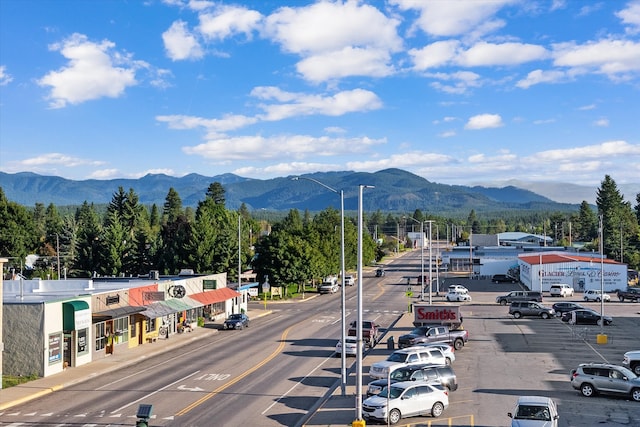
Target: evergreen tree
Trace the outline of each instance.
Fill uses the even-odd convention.
[[[212,199],[215,204],[224,206],[226,201],[225,198],[225,191],[222,185],[218,182],[213,182],[215,183],[210,184],[208,188],[206,194],[206,198]]]
[[[38,246],[38,238],[39,234],[33,218],[26,208],[7,199],[2,187],[0,187],[0,254],[9,257],[9,262],[5,267],[15,269],[16,272],[24,272],[23,267],[26,256],[34,253]]]
[[[75,220],[78,229],[75,250],[76,255],[74,259],[71,275],[81,277],[91,277],[99,271],[101,262],[100,247],[100,239],[102,231],[102,227],[100,219],[93,204],[90,205],[85,201],[81,207],[76,211]]]

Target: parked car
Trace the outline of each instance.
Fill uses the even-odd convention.
[[[439,417],[449,405],[448,392],[441,386],[428,384],[422,382],[409,381],[405,382],[399,382],[383,389],[379,394],[367,398],[362,405],[364,419],[375,419],[395,425],[403,418],[414,416],[430,415],[434,417]]]
[[[636,375],[640,376],[640,350],[633,351],[629,351],[623,354],[623,366],[627,367],[633,371]]]
[[[553,304],[552,307],[555,311],[557,313],[555,314],[560,316],[565,313],[568,312],[579,309],[586,309],[586,307],[585,307],[580,304],[572,302],[559,302]]]
[[[553,400],[547,397],[539,396],[520,396],[517,401],[514,410],[506,415],[512,418],[511,427],[557,427],[559,417],[556,404]]]
[[[381,277],[385,276],[385,270],[383,268],[379,268],[377,269],[376,270],[376,277]]]
[[[563,322],[567,322],[571,324],[582,325],[580,324],[591,325],[601,325],[601,321],[603,320],[605,325],[611,325],[613,322],[613,318],[607,315],[601,316],[601,314],[590,308],[583,309],[579,309],[568,312],[563,313],[561,318]]]
[[[447,365],[451,365],[456,359],[455,352],[455,348],[452,344],[444,342],[431,342],[429,343],[417,344],[416,346],[428,347],[432,347],[439,348],[443,353],[445,357]]]
[[[601,293],[601,291],[596,289],[592,289],[588,290],[585,290],[583,294],[583,299],[586,301],[594,301],[598,302],[602,301],[607,302],[611,301],[611,299],[610,295],[605,293]]]
[[[448,291],[450,292],[454,291],[452,292],[468,293],[468,289],[464,286],[460,284],[455,284],[453,285],[449,285],[448,287]]]
[[[429,363],[431,364],[446,365],[446,358],[440,349],[436,348],[420,347],[417,346],[398,350],[391,353],[384,361],[374,362],[369,369],[369,376],[373,379],[382,379],[387,377],[390,371],[400,367],[405,366]]]
[[[573,296],[574,294],[574,288],[567,284],[554,284],[550,286],[549,294],[552,296],[563,297]]]
[[[223,329],[242,329],[249,326],[250,321],[248,316],[242,312],[238,314],[231,314],[225,321],[223,325]]]
[[[547,307],[537,302],[529,301],[516,301],[511,303],[509,310],[509,314],[513,315],[517,319],[526,316],[531,316],[540,317],[544,319],[547,319],[555,316],[555,312],[553,308]]]
[[[458,386],[457,382],[457,378],[453,369],[449,366],[426,364],[414,365],[399,368],[391,372],[390,377],[376,380],[369,383],[367,390],[367,397],[379,394],[382,389],[388,386],[388,379],[390,379],[392,384],[405,381],[422,381],[434,384],[439,384],[451,392],[457,390]]]
[[[503,306],[515,301],[533,301],[542,302],[543,298],[541,293],[536,291],[510,291],[508,294],[496,297],[496,303],[503,305]]]
[[[351,356],[356,356],[357,352],[357,337],[346,336],[345,341],[344,352],[346,356],[353,355]],[[336,357],[340,357],[343,351],[342,340],[338,340],[335,349]]]
[[[639,302],[640,300],[640,289],[639,289],[635,287],[628,287],[626,291],[624,290],[618,290],[616,294],[619,300],[619,301],[623,302],[626,300],[628,300],[632,302]]]
[[[445,297],[446,301],[467,302],[472,300],[472,298],[469,294],[465,292],[453,291],[449,290]]]
[[[516,279],[505,274],[495,274],[494,276],[493,274],[491,281],[494,283],[516,283],[517,281]]]
[[[616,394],[628,396],[636,402],[640,402],[640,378],[626,367],[602,363],[583,363],[571,371],[571,384],[573,388],[580,391],[583,396],[590,397],[598,393],[607,394]]]
[[[355,277],[352,275],[346,275],[344,281],[346,286],[354,286],[355,284]]]

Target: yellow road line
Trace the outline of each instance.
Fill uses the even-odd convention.
[[[293,325],[284,331],[281,337],[280,343],[276,350],[268,357],[250,369],[224,385],[209,393],[193,403],[189,405],[175,414],[177,417],[185,414],[226,389],[246,377],[259,369],[278,355],[280,354],[286,343],[285,340],[289,332],[293,327]]]

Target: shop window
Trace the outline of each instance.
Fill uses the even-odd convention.
[[[155,318],[151,319],[147,318],[145,329],[145,332],[148,333],[156,330],[156,320]]]
[[[104,349],[106,344],[105,327],[105,322],[101,322],[94,325],[95,329],[95,350],[98,351]]]
[[[123,317],[114,320],[115,343],[120,344],[129,341],[129,317]]]
[[[133,316],[129,316],[129,324],[131,332],[131,338],[135,338],[137,334],[137,330],[135,321],[135,317],[132,315]]]

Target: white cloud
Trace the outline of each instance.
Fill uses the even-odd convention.
[[[476,130],[481,129],[502,127],[503,125],[502,119],[500,115],[496,114],[482,114],[470,117],[468,121],[465,125],[465,129]]]
[[[626,79],[625,73],[636,75],[640,72],[640,42],[625,40],[606,39],[581,45],[572,42],[553,45],[554,64],[559,67],[584,68],[592,72],[606,74],[611,80]]]
[[[401,0],[392,0],[391,4],[396,4],[402,10],[414,9],[419,11],[420,15],[415,25],[430,35],[443,37],[450,36],[467,35],[472,32],[477,36],[504,26],[504,22],[493,16],[503,7],[515,1],[511,0],[467,0],[445,1]]]
[[[259,12],[242,7],[222,5],[212,12],[202,13],[199,17],[200,23],[199,30],[207,39],[221,40],[237,34],[242,34],[250,39],[253,31],[259,28],[259,25],[263,17]]]
[[[284,176],[294,174],[298,175],[300,174],[318,172],[329,172],[334,171],[340,168],[340,166],[336,164],[332,164],[300,162],[293,162],[289,163],[280,163],[262,167],[251,166],[239,168],[232,172],[241,176]]]
[[[75,33],[64,41],[50,46],[50,50],[59,52],[68,60],[68,64],[57,71],[51,71],[38,81],[38,85],[51,87],[51,91],[48,97],[51,108],[62,108],[70,104],[77,104],[87,101],[107,97],[116,98],[122,95],[126,88],[137,84],[135,76],[136,71],[147,64],[134,61],[127,55],[113,51],[115,44],[107,40],[97,43],[89,41],[85,35]]]
[[[120,172],[118,169],[112,168],[111,169],[107,169],[97,170],[93,171],[89,176],[90,179],[109,179],[118,177]]]
[[[525,79],[520,80],[516,83],[516,87],[527,89],[532,86],[537,84],[544,83],[559,83],[567,80],[568,76],[564,71],[556,70],[545,71],[539,69],[530,72]]]
[[[6,66],[2,65],[4,66],[0,66],[0,86],[4,86],[10,83],[13,79],[13,77],[6,72]]]
[[[298,160],[310,157],[325,157],[344,154],[367,152],[373,146],[386,143],[384,139],[374,140],[366,137],[360,138],[342,138],[316,137],[305,135],[281,135],[272,137],[252,136],[246,136],[219,138],[194,146],[187,146],[182,149],[186,154],[199,156],[218,161],[255,159],[262,160],[268,160],[288,157]]]
[[[414,65],[414,69],[420,71],[431,68],[435,68],[446,65],[454,59],[460,46],[460,42],[453,40],[436,42],[419,49],[410,49],[407,53],[412,57]]]
[[[167,123],[170,129],[181,130],[204,128],[210,132],[216,134],[220,132],[225,132],[237,129],[256,123],[258,120],[257,118],[240,115],[227,115],[220,119],[207,119],[195,116],[177,115],[163,115],[156,116],[156,120],[163,123]]]
[[[264,36],[281,45],[284,51],[299,55],[303,58],[297,65],[297,69],[304,79],[313,82],[320,82],[342,77],[361,75],[378,77],[390,75],[394,70],[390,63],[390,53],[401,51],[403,43],[397,32],[398,20],[386,16],[375,7],[355,1],[343,2],[320,2],[300,8],[282,7],[266,18],[263,32]]]
[[[167,54],[169,58],[175,61],[189,59],[198,59],[203,57],[204,53],[200,45],[195,36],[191,33],[187,27],[187,23],[183,21],[177,21],[172,24],[170,28],[162,34],[162,37]]]
[[[601,118],[595,121],[594,120],[594,125],[600,127],[608,127],[610,123],[609,121],[610,120],[605,118]]]
[[[574,162],[585,159],[596,159],[621,156],[636,156],[640,155],[640,144],[635,145],[627,143],[626,141],[609,141],[601,144],[565,149],[560,149],[544,151],[536,153],[531,158],[532,160],[553,161],[559,161],[564,162],[569,161]]]
[[[532,61],[541,60],[546,58],[550,55],[545,48],[537,45],[520,43],[507,43],[497,44],[482,42],[476,44],[469,49],[460,53],[456,60],[458,64],[469,67],[503,65],[516,65]]]
[[[401,168],[422,167],[430,165],[449,164],[456,160],[450,156],[436,153],[427,153],[420,151],[415,151],[392,155],[387,158],[365,161],[352,161],[347,163],[348,170],[364,171],[379,170],[389,168]]]
[[[63,165],[67,167],[73,167],[89,165],[97,166],[104,163],[103,162],[84,159],[59,153],[47,153],[38,156],[22,160],[19,163],[27,168],[32,167],[38,167],[46,165]]]
[[[438,136],[444,138],[453,137],[457,135],[456,131],[452,130],[450,130],[438,134]]]
[[[634,34],[640,31],[640,1],[636,0],[628,3],[626,8],[621,10],[614,15],[621,19],[624,24],[628,25],[627,31],[632,34]]]

